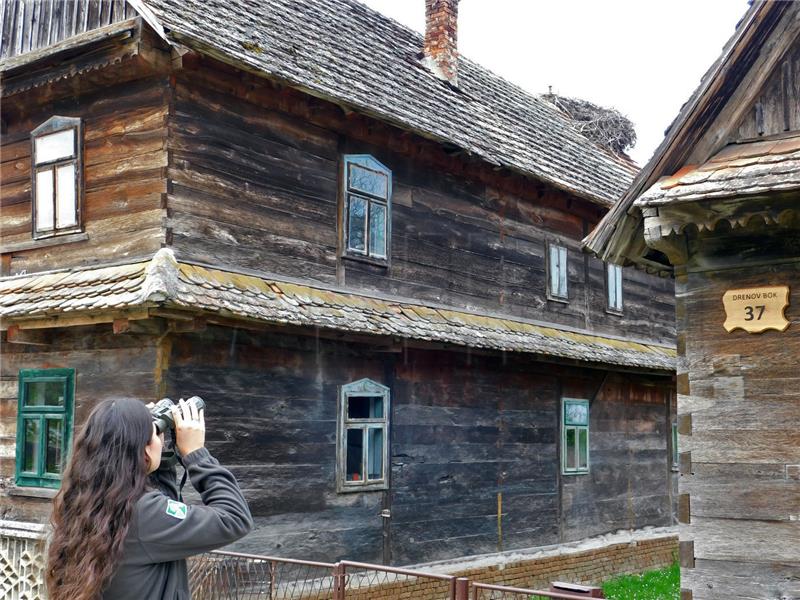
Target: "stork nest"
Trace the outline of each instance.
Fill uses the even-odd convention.
[[[585,100],[560,96],[556,94],[549,93],[541,96],[567,115],[576,129],[587,138],[609,149],[616,154],[622,156],[626,156],[626,150],[634,146],[637,138],[634,126],[630,120],[615,109],[602,107]]]

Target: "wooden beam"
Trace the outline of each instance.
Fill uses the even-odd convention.
[[[116,311],[98,314],[87,314],[40,316],[36,317],[7,319],[0,321],[0,330],[5,330],[16,325],[21,330],[28,330],[92,325],[106,323],[112,323],[117,319],[124,318],[130,320],[148,319],[147,309],[138,309],[129,311]]]
[[[8,343],[29,345],[38,346],[47,346],[51,344],[51,339],[50,332],[43,330],[21,330],[18,325],[11,325],[7,331],[7,339]]]

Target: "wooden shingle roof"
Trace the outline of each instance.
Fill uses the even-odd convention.
[[[281,325],[290,325],[487,349],[526,353],[592,363],[670,371],[674,370],[676,353],[673,347],[614,338],[495,315],[479,314],[420,304],[403,299],[370,296],[337,289],[327,289],[178,262],[170,249],[162,249],[150,261],[107,267],[82,269],[0,278],[0,313],[4,327],[35,318],[56,318],[55,326],[71,315],[120,314],[127,310],[155,308],[184,310],[204,315]]]
[[[459,59],[457,89],[433,75],[421,62],[422,36],[354,0],[135,0],[151,10],[168,39],[232,65],[249,70],[474,155],[490,163],[530,176],[607,207],[617,200],[632,181],[636,168],[582,136],[559,111],[542,99],[532,95],[467,59]]]
[[[652,186],[635,202],[636,206],[654,206],[728,197],[749,196],[774,192],[786,192],[800,189],[800,133],[774,139],[728,145],[702,165],[684,168],[673,176],[664,178]]]

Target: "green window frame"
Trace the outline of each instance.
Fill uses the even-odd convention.
[[[671,452],[672,458],[671,462],[672,470],[677,471],[679,466],[678,436],[678,426],[676,421],[673,421],[671,427],[671,442],[672,440],[671,448]]]
[[[562,474],[584,474],[589,472],[590,468],[589,443],[589,401],[585,400],[564,398],[562,404]]]
[[[16,446],[16,485],[27,487],[58,488],[71,444],[74,400],[75,369],[24,369],[19,372],[18,404]]]

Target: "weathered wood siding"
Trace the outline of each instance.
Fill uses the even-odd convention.
[[[469,166],[460,158],[448,157],[439,146],[362,117],[347,116],[335,106],[241,75],[234,77],[209,60],[196,65],[187,61],[187,70],[178,77],[170,125],[169,206],[168,239],[178,254],[184,258],[411,298],[415,300],[495,312],[634,337],[669,340],[674,336],[672,282],[631,269],[624,270],[624,315],[607,314],[604,264],[580,253],[579,242],[600,217],[603,209],[563,193],[510,175],[500,176],[480,165]],[[392,237],[388,268],[340,256],[339,226],[341,157],[348,153],[372,154],[393,171]],[[569,248],[569,303],[546,299],[545,245],[553,240]]]
[[[19,55],[52,45],[79,34],[111,24],[135,17],[136,11],[123,0],[3,0],[0,4],[0,59]]]
[[[0,519],[45,522],[49,516],[50,500],[19,495],[8,496],[9,486],[13,486],[15,475],[15,453],[18,400],[18,377],[20,369],[67,368],[75,369],[75,412],[73,436],[94,405],[104,399],[114,397],[134,397],[148,401],[158,399],[158,387],[156,367],[157,344],[155,338],[130,334],[114,336],[110,324],[91,327],[77,327],[47,332],[47,342],[43,345],[6,343],[6,333],[2,333],[2,359],[0,363]]]
[[[756,228],[749,231],[720,230],[691,241],[690,273],[678,278],[679,349],[685,345],[678,372],[681,465],[680,500],[683,587],[693,590],[693,600],[796,597],[800,592],[798,550],[800,535],[800,377],[797,366],[800,344],[796,290],[800,289],[800,258],[797,253],[797,230]],[[770,331],[752,335],[739,329],[728,334],[723,327],[725,316],[721,299],[727,289],[766,285],[788,285],[792,294],[786,316],[792,323],[785,332]]]
[[[671,392],[669,382],[628,375],[609,374],[599,390],[597,380],[582,381],[571,378],[564,383],[564,396],[579,398],[589,398],[598,393],[590,407],[590,473],[585,475],[563,475],[563,541],[569,541],[620,529],[633,529],[655,524],[672,525],[671,461],[668,442],[670,434],[669,407]]]
[[[758,98],[742,120],[732,141],[742,140],[800,130],[800,41],[797,41],[773,71],[761,91]]]
[[[43,90],[27,92],[4,101],[4,118],[8,127],[2,136],[0,194],[0,249],[6,274],[28,273],[65,267],[93,264],[152,256],[164,240],[162,196],[166,191],[165,177],[168,99],[166,81],[158,79],[145,79],[117,86],[111,86],[83,95],[71,95],[52,101]],[[78,117],[83,120],[84,133],[83,142],[83,226],[88,239],[67,244],[49,245],[54,240],[32,240],[31,175],[31,130],[54,115]]]
[[[382,353],[363,345],[322,339],[209,327],[205,332],[174,337],[166,387],[174,396],[198,393],[208,400],[209,448],[238,477],[254,513],[257,530],[236,545],[239,550],[317,559],[343,558],[404,564],[555,543],[626,527],[670,525],[665,393],[668,377],[648,384],[637,376],[611,375],[592,408],[592,472],[564,484],[563,515],[559,483],[559,410],[562,391],[579,381],[581,393],[598,386],[603,374],[534,362],[524,358],[409,349],[402,353]],[[391,388],[391,491],[336,494],[335,475],[338,386],[367,376]],[[388,522],[378,515],[386,507],[392,512]],[[587,484],[578,492],[579,478]]]

